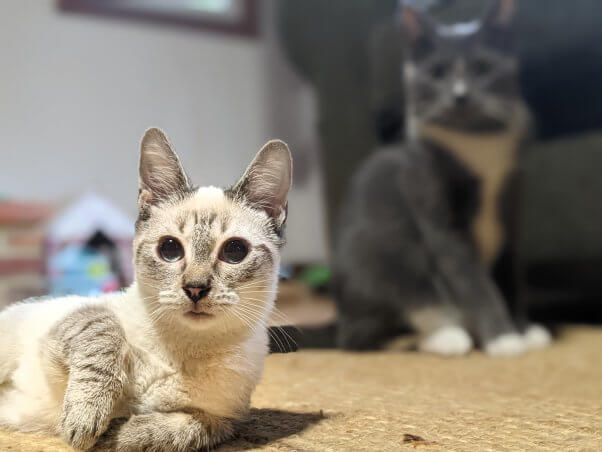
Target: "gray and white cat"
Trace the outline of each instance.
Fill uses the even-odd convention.
[[[0,427],[57,434],[78,449],[133,451],[189,451],[213,446],[233,435],[233,422],[246,414],[252,392],[260,377],[268,344],[266,324],[274,303],[288,194],[291,184],[291,155],[282,141],[269,141],[259,152],[240,180],[230,189],[192,186],[167,138],[159,129],[149,129],[142,139],[139,172],[139,211],[134,242],[136,283],[122,293],[89,298],[76,296],[18,303],[0,313]]]
[[[465,354],[477,344],[491,355],[509,355],[547,344],[550,335],[542,327],[531,327],[522,335],[509,313],[506,302],[490,275],[489,267],[497,255],[504,240],[500,204],[506,180],[514,168],[527,117],[518,85],[517,58],[513,49],[510,22],[515,4],[510,0],[499,0],[482,20],[449,26],[433,23],[429,16],[410,6],[405,6],[402,13],[405,41],[404,85],[406,94],[407,141],[399,148],[378,151],[365,161],[353,179],[339,226],[334,260],[335,286],[338,308],[337,345],[353,349],[373,349],[395,334],[402,325],[409,325],[421,335],[419,350],[448,355]]]

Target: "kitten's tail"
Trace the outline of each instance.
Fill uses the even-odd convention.
[[[282,327],[269,327],[270,345],[270,353],[287,353],[296,351],[300,348],[336,348],[337,323],[332,323],[321,326],[311,327],[281,326]]]

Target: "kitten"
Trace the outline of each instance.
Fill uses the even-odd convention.
[[[446,355],[466,354],[477,343],[491,355],[511,355],[549,342],[549,334],[542,328],[531,328],[525,336],[520,334],[503,297],[490,275],[489,268],[504,242],[504,232],[499,211],[506,180],[515,167],[518,147],[524,133],[526,110],[520,95],[516,56],[513,49],[510,21],[514,4],[511,0],[499,0],[482,21],[446,26],[433,23],[428,16],[407,5],[402,14],[405,37],[404,77],[407,140],[404,144],[372,154],[354,176],[340,220],[333,259],[334,287],[339,315],[335,331],[336,346],[353,349],[375,349],[408,327],[420,333],[419,350]],[[301,346],[325,346],[329,335],[315,331],[296,338]]]
[[[136,450],[185,451],[213,446],[233,435],[233,422],[246,414],[252,392],[260,377],[268,345],[266,323],[274,303],[288,194],[291,184],[291,156],[285,143],[271,140],[259,152],[240,180],[229,189],[192,186],[166,136],[159,129],[149,129],[142,139],[139,172],[138,217],[134,242],[135,283],[122,293],[89,298],[75,296],[19,303],[0,313],[0,427],[56,433],[72,446],[81,449],[132,451]]]

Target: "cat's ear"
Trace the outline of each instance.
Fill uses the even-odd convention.
[[[281,226],[286,218],[288,194],[292,184],[292,159],[288,146],[280,140],[271,140],[264,145],[246,170],[241,178],[233,187],[232,191],[236,197],[241,197],[253,206],[263,210]]]
[[[401,11],[401,18],[404,36],[413,42],[425,39],[432,39],[436,34],[436,28],[427,14],[416,7],[409,4],[403,4]]]
[[[168,138],[160,129],[150,128],[145,133],[141,142],[139,169],[139,205],[159,203],[190,189],[190,184],[177,155],[172,148]]]
[[[515,0],[494,0],[491,5],[491,6],[486,14],[483,22],[485,27],[494,27],[503,28],[508,26],[512,23],[516,8],[516,4]]]
[[[512,25],[516,8],[516,4],[514,0],[494,0],[491,5],[482,22],[480,33],[480,39],[484,42],[486,46],[493,48],[509,57],[515,57],[515,39]]]

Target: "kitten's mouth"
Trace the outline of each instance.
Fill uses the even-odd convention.
[[[195,308],[196,309],[192,309],[184,314],[186,318],[187,317],[193,319],[206,319],[214,317],[214,315],[208,312]]]

